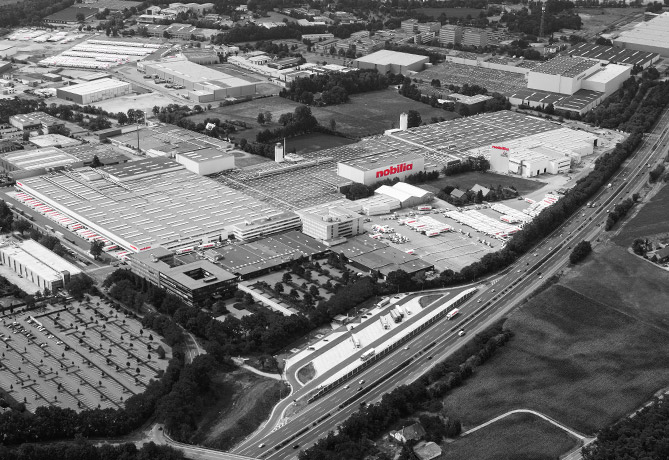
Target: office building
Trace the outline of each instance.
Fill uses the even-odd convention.
[[[462,43],[463,37],[463,29],[461,26],[453,25],[444,25],[439,31],[439,43],[443,46],[450,44],[458,44]]]
[[[300,210],[296,211],[302,221],[302,232],[311,237],[322,242],[327,245],[337,244],[343,242],[349,237],[355,236],[363,232],[363,225],[364,216],[348,209],[341,207],[333,207],[326,204]]]

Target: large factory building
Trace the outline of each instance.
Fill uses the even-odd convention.
[[[428,56],[417,55],[387,50],[381,50],[359,58],[354,61],[354,66],[359,69],[375,69],[380,73],[384,74],[390,72],[397,74],[406,74],[409,72],[418,72],[424,69],[425,65],[429,60]]]
[[[366,185],[371,185],[385,179],[397,179],[401,180],[410,175],[415,174],[425,169],[425,161],[423,156],[418,154],[400,154],[392,155],[380,154],[357,159],[348,160],[337,164],[337,174],[352,181]]]
[[[669,12],[665,12],[646,22],[641,22],[632,29],[621,32],[619,36],[613,40],[614,46],[625,49],[635,50],[653,53],[657,53],[664,57],[669,57]]]
[[[118,80],[107,78],[97,80],[56,89],[58,98],[84,105],[93,103],[125,95],[131,94],[131,84]]]
[[[151,75],[156,75],[161,79],[184,86],[188,90],[191,101],[201,103],[211,102],[232,97],[236,98],[255,95],[256,89],[256,84],[189,61],[182,56],[164,58],[157,61],[141,61],[137,63],[137,69]]]

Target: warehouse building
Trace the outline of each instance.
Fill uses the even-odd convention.
[[[434,193],[404,182],[399,182],[391,186],[383,185],[374,191],[375,195],[379,195],[384,196],[399,202],[401,208],[405,208],[412,207],[431,202],[434,198]]]
[[[183,86],[189,90],[189,97],[192,102],[203,103],[221,100],[231,97],[240,98],[254,95],[256,91],[256,84],[189,61],[184,56],[167,58],[157,61],[145,61],[136,63],[138,70],[149,74],[156,75],[160,78]]]
[[[589,76],[582,81],[581,89],[599,92],[604,94],[604,97],[607,97],[619,89],[622,85],[631,75],[632,66],[627,65],[609,64],[599,68],[599,70]]]
[[[215,300],[230,297],[236,289],[237,280],[236,276],[207,260],[199,260],[188,263],[182,263],[176,259],[173,252],[162,247],[158,247],[143,252],[130,255],[127,259],[132,272],[177,297],[187,305],[194,307],[210,307]]]
[[[215,51],[211,50],[191,49],[181,51],[183,55],[188,61],[198,64],[203,65],[209,65],[221,63],[219,57]]]
[[[425,162],[424,157],[416,153],[400,153],[390,154],[382,153],[380,154],[367,156],[362,158],[356,158],[337,163],[337,174],[342,177],[361,184],[370,185],[385,179],[397,179],[401,180],[410,175],[415,174],[425,169]]]
[[[253,241],[266,236],[300,228],[301,224],[299,216],[291,211],[286,211],[275,215],[248,220],[234,224],[231,228],[231,232],[235,239],[242,241]]]
[[[6,244],[0,247],[0,256],[2,263],[24,278],[37,285],[41,290],[48,289],[52,292],[67,286],[71,276],[82,273],[80,269],[32,239],[28,239],[18,244]]]
[[[505,174],[510,173],[518,175],[526,178],[538,176],[544,174],[553,174],[566,173],[569,169],[571,165],[571,157],[556,155],[551,155],[549,150],[543,148],[543,152],[535,149],[505,149],[498,146],[491,146],[489,158],[491,166],[491,170]]]
[[[343,207],[331,206],[326,204],[296,211],[302,222],[302,232],[311,237],[329,246],[335,245],[345,242],[347,238],[358,235],[363,232],[363,225],[364,216]]]
[[[81,144],[79,140],[59,134],[45,134],[43,135],[31,136],[29,141],[36,146],[41,148],[52,147],[56,147],[60,148],[73,146]]]
[[[114,147],[108,144],[90,144],[88,143],[70,147],[64,147],[62,151],[79,159],[83,164],[83,166],[90,166],[93,162],[96,155],[102,165],[111,165],[128,162],[129,158],[115,150]]]
[[[48,171],[55,171],[67,168],[74,168],[83,166],[83,162],[78,158],[65,152],[59,148],[53,147],[48,147],[32,150],[23,150],[7,153],[0,156],[0,166],[15,180],[44,174]]]
[[[637,65],[643,68],[647,68],[657,62],[660,58],[660,54],[631,49],[627,49],[611,46],[599,45],[588,43],[579,43],[565,52],[567,55],[597,60],[603,64],[616,64],[632,66]]]
[[[164,158],[150,158],[143,160],[94,169],[82,168],[58,174],[27,178],[16,182],[16,188],[64,215],[80,223],[98,235],[111,241],[131,252],[140,252],[160,245],[168,249],[191,247],[227,239],[235,224],[249,220],[279,215],[281,211],[253,197],[186,170],[182,165]],[[267,235],[273,230],[268,227]]]
[[[657,53],[664,57],[669,57],[669,12],[665,12],[648,21],[639,23],[632,29],[621,32],[619,36],[613,39],[613,45],[623,49],[636,50],[651,53]]]
[[[75,103],[85,105],[129,94],[131,93],[131,87],[130,83],[110,78],[104,78],[95,81],[57,88],[56,93],[57,97],[64,100],[75,102]]]
[[[359,69],[375,69],[380,73],[384,74],[390,72],[396,74],[406,74],[410,72],[418,72],[424,69],[425,65],[429,62],[429,58],[425,56],[411,54],[387,50],[381,50],[359,58],[353,62],[353,66]]]
[[[582,80],[588,77],[601,69],[601,64],[595,61],[583,58],[564,56],[558,56],[543,63],[528,72],[528,79],[527,88],[569,95],[573,94],[581,88]]]
[[[41,129],[46,133],[57,127],[65,126],[65,122],[57,118],[40,111],[26,114],[22,114],[14,115],[9,117],[9,123],[16,128],[23,130],[34,130]]]
[[[206,148],[204,149],[182,153],[177,153],[175,157],[176,161],[184,166],[190,171],[200,175],[205,175],[214,174],[229,169],[233,169],[235,165],[234,155],[214,148]]]

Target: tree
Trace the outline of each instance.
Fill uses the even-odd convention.
[[[20,232],[22,235],[28,230],[33,226],[27,220],[23,219],[19,219],[15,221],[14,221],[12,226],[12,230]]]
[[[257,116],[257,122],[262,125],[263,124],[265,123],[265,116],[263,112],[259,112]]]
[[[407,124],[408,122],[408,128],[418,127],[422,124],[422,120],[421,116],[418,111],[413,110],[409,110],[407,113],[408,117]]]
[[[332,131],[336,131],[336,128],[337,124],[334,118],[332,119],[331,119],[329,123],[330,129]]]
[[[284,288],[282,284],[283,283],[277,282],[274,287],[275,292],[279,293],[279,294],[284,292]]]
[[[592,252],[592,247],[590,241],[582,241],[576,245],[572,251],[570,255],[570,263],[575,264],[585,259],[590,252]]]
[[[96,240],[91,243],[90,250],[91,255],[97,260],[100,255],[102,254],[102,250],[104,246],[103,242],[99,240]]]
[[[158,355],[159,359],[165,359],[166,353],[163,347],[159,345],[156,350],[156,352]]]
[[[282,278],[283,283],[284,283],[288,284],[292,282],[292,276],[289,274],[291,273],[285,272]]]
[[[77,13],[75,17],[78,22],[84,22],[85,20],[85,15],[82,13]]]
[[[271,123],[273,117],[271,112],[269,111],[265,111],[264,114],[264,122],[267,123]]]
[[[127,115],[125,113],[121,112],[120,111],[117,115],[117,121],[120,125],[124,125],[128,123],[129,119]]]
[[[103,163],[102,163],[97,155],[94,155],[93,159],[92,160],[91,167],[94,168],[102,167],[103,165]]]

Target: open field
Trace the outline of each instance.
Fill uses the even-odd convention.
[[[68,306],[56,305],[30,312],[36,320],[28,322],[29,315],[25,313],[3,318],[0,333],[5,344],[0,372],[0,386],[19,402],[24,402],[28,410],[34,411],[36,407],[43,405],[55,405],[74,409],[111,408],[121,407],[130,396],[143,392],[150,381],[167,367],[168,359],[158,359],[156,350],[159,345],[167,352],[166,358],[171,354],[168,346],[142,330],[141,323],[114,309],[97,297],[90,301],[74,302]]]
[[[399,126],[399,115],[403,112],[410,110],[417,110],[424,121],[429,121],[433,117],[455,118],[459,115],[405,98],[397,93],[396,89],[389,89],[370,93],[351,96],[348,103],[334,106],[322,107],[311,107],[312,113],[322,125],[330,127],[330,120],[335,119],[337,130],[351,137],[360,137],[382,133],[384,130]],[[279,127],[278,120],[281,114],[293,112],[299,104],[288,99],[277,97],[259,99],[235,105],[215,108],[201,114],[191,116],[190,119],[197,123],[209,117],[218,117],[223,119],[244,121],[254,128],[240,132],[234,137],[238,139],[255,140],[256,133],[265,129],[273,129]],[[270,111],[274,122],[261,126],[256,122],[258,113]]]
[[[545,186],[545,182],[534,180],[530,180],[516,176],[495,174],[495,173],[469,172],[452,176],[441,177],[436,180],[422,184],[419,186],[436,193],[448,185],[456,186],[462,190],[468,190],[477,183],[485,187],[501,185],[503,187],[513,186],[517,189],[521,196],[525,194],[533,192]]]
[[[546,421],[530,414],[513,414],[465,437],[457,438],[454,442],[442,445],[444,457],[454,460],[502,460],[513,459],[552,460],[575,447],[578,441],[562,430]]]
[[[591,434],[636,408],[669,382],[669,369],[666,365],[669,354],[669,315],[665,307],[669,302],[669,275],[636,259],[621,248],[611,246],[603,250],[558,283],[535,297],[509,318],[506,325],[516,336],[469,380],[444,400],[447,410],[470,427],[512,409],[525,408],[537,410],[585,434]]]
[[[585,33],[591,35],[601,32],[612,24],[639,15],[643,15],[644,8],[580,8],[576,10],[582,20],[582,26],[581,33]],[[643,17],[641,16],[637,20]]]
[[[614,239],[617,244],[625,247],[630,246],[635,239],[641,237],[649,236],[662,233],[666,233],[669,228],[669,186],[664,186],[649,202],[644,204],[638,214],[628,221]]]

